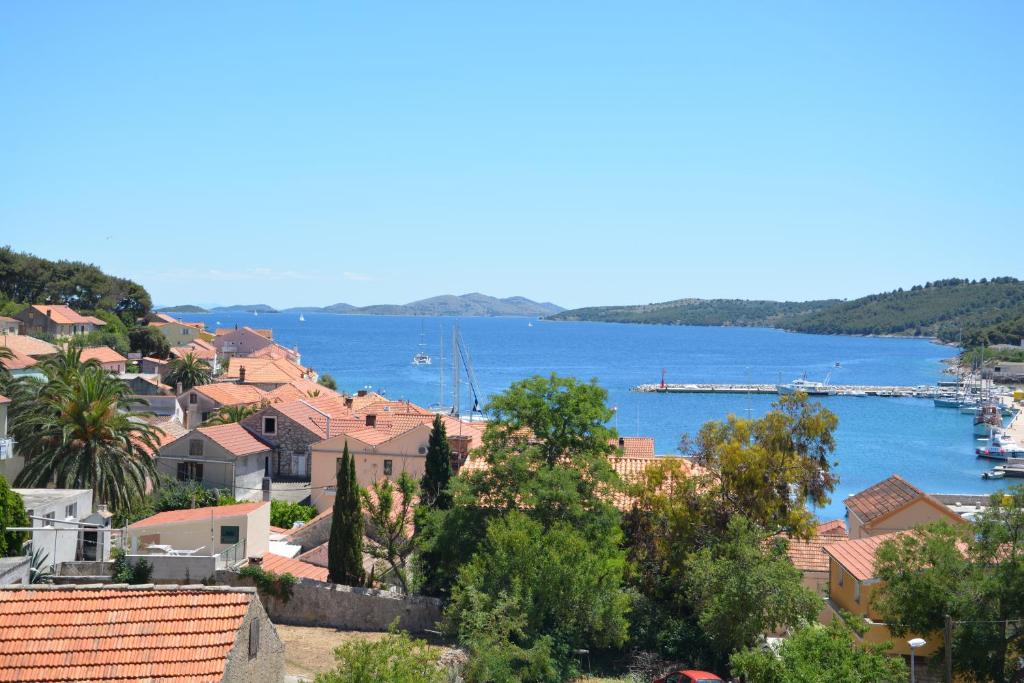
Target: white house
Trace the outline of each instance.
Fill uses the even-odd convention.
[[[42,549],[45,554],[47,566],[84,559],[104,559],[108,553],[108,534],[98,531],[91,531],[88,523],[96,524],[92,509],[93,493],[91,489],[35,489],[14,489],[21,497],[33,529],[30,540],[32,550]]]
[[[155,547],[167,546],[176,551],[193,551],[197,555],[217,555],[232,550],[238,559],[261,556],[268,550],[270,533],[270,502],[253,502],[239,504],[162,512],[129,525],[128,536],[132,553],[153,551]]]

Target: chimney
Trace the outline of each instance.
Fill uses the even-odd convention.
[[[365,425],[368,427],[376,427],[376,414],[367,414],[365,418]]]
[[[239,383],[245,383],[246,375],[246,370],[245,366],[241,366],[239,369]]]
[[[367,391],[365,389],[361,389],[357,391],[357,396],[361,397],[365,397],[367,395]]]
[[[618,438],[618,445],[620,448],[624,447],[624,437],[619,436],[621,437]]]
[[[350,397],[345,397],[344,401],[347,408],[352,408],[353,404],[353,398],[349,396]]]
[[[176,383],[176,395],[180,396],[183,392],[183,388],[182,381],[181,383],[180,381]]]
[[[272,486],[270,477],[263,477],[262,482],[262,500],[265,502],[271,502],[271,488]]]

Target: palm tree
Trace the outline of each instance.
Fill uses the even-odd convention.
[[[188,390],[198,385],[209,384],[212,380],[212,368],[207,362],[199,358],[192,351],[179,358],[176,358],[169,363],[170,370],[164,381],[171,387],[181,383],[183,390]]]
[[[228,405],[222,406],[206,421],[205,425],[220,425],[240,422],[247,417],[257,412],[259,406],[254,403],[249,405]]]
[[[145,493],[148,482],[155,480],[156,473],[153,455],[158,451],[160,430],[143,421],[150,414],[131,411],[144,401],[130,397],[128,386],[92,362],[72,367],[67,354],[41,365],[49,381],[39,388],[32,405],[19,419],[20,452],[26,456],[26,466],[16,480],[19,486],[46,487],[52,480],[58,488],[92,488],[98,502],[110,505],[114,511],[126,510]]]
[[[9,377],[9,372],[5,365],[1,362],[7,360],[14,360],[15,357],[13,352],[7,346],[0,346],[0,379],[5,379]]]

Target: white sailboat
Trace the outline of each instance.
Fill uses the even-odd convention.
[[[414,365],[432,365],[432,358],[426,353],[425,349],[426,345],[424,339],[424,333],[421,324],[420,344],[419,342],[420,350],[414,356],[412,361]]]
[[[304,318],[303,314],[300,313],[299,318],[299,322],[305,322],[305,318]]]

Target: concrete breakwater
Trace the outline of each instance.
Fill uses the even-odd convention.
[[[768,384],[674,383],[654,383],[634,386],[630,391],[644,393],[715,393],[738,394],[779,394],[778,385]],[[845,385],[830,385],[825,389],[812,391],[812,395],[900,397],[934,398],[939,390],[935,387],[915,386]]]

